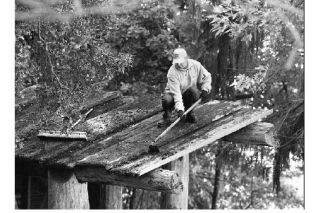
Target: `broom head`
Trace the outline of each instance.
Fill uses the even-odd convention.
[[[49,130],[40,130],[38,135],[36,135],[40,138],[44,139],[48,138],[57,139],[62,139],[79,140],[87,140],[87,134],[86,132],[74,131],[67,133],[59,131]]]

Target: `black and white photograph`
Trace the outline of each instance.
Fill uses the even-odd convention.
[[[8,186],[13,195],[6,197],[14,202],[10,209],[88,209],[138,210],[145,209],[162,210],[166,209],[181,210],[305,210],[305,0],[15,0],[13,4],[14,41],[11,48],[15,52],[12,60],[14,112],[13,127],[13,139],[5,142],[13,144],[13,184]],[[317,143],[317,138],[307,142]]]

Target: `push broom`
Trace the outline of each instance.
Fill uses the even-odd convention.
[[[37,136],[42,139],[46,139],[50,138],[55,139],[62,139],[69,140],[67,139],[73,140],[77,139],[80,140],[87,140],[87,134],[86,132],[76,131],[72,131],[81,121],[85,121],[85,120],[88,115],[93,109],[92,107],[90,110],[83,115],[81,115],[79,119],[69,128],[65,131],[47,130],[40,130]]]

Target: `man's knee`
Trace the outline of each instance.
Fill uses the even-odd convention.
[[[174,106],[174,102],[173,98],[171,94],[165,93],[166,94],[163,94],[162,99],[162,103],[163,109],[166,109],[164,110],[172,108]]]
[[[187,89],[183,95],[183,96],[189,100],[194,102],[198,100],[200,97],[200,92],[198,88],[196,87],[191,87]]]

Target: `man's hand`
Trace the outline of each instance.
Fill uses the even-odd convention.
[[[178,117],[182,120],[184,120],[186,116],[182,114],[184,114],[184,111],[183,110],[179,110],[178,113]]]
[[[203,90],[202,90],[200,98],[201,97],[202,98],[202,102],[205,103],[209,101],[210,97],[209,93],[207,91]]]

